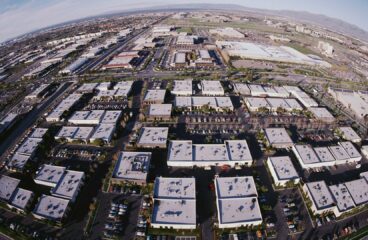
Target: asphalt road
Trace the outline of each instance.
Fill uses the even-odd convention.
[[[3,162],[7,152],[13,144],[15,144],[17,140],[21,138],[21,137],[27,130],[27,129],[31,127],[56,99],[64,93],[71,85],[71,83],[64,83],[50,96],[42,102],[22,118],[18,123],[15,129],[9,133],[6,137],[0,144],[0,155]]]

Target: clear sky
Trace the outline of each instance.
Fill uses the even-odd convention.
[[[368,0],[229,0],[225,1],[221,0],[178,0],[174,1],[170,0],[0,0],[0,42],[13,37],[41,28],[67,21],[114,11],[124,10],[172,4],[199,3],[206,3],[221,4],[225,3],[242,5],[248,7],[277,10],[290,10],[307,11],[313,13],[323,14],[332,17],[341,19],[345,21],[356,25],[363,29],[368,31],[368,22],[366,15],[368,12]]]

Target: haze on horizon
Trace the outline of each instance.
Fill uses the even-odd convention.
[[[111,12],[131,10],[133,9],[172,5],[172,1],[166,0],[151,1],[143,0],[130,1],[126,0],[106,0],[104,1],[94,0],[0,0],[0,42],[7,40],[26,33],[57,24],[69,21]],[[348,1],[342,0],[310,0],[306,1],[284,0],[230,0],[225,4],[238,4],[246,7],[275,10],[286,10],[305,11],[317,14],[322,14],[330,17],[337,18],[357,26],[364,30],[368,31],[368,21],[364,21],[366,12],[368,12],[368,1],[364,0],[352,0]],[[177,0],[174,4],[202,4],[206,1],[194,0]],[[211,0],[210,4],[224,4],[224,1],[216,0]]]

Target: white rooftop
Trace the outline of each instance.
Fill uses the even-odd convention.
[[[169,143],[168,161],[173,162],[192,162],[192,164],[196,164],[195,162],[207,161],[213,164],[219,163],[220,164],[226,164],[232,161],[252,161],[252,157],[246,140],[228,140],[223,144],[192,144],[192,141],[178,140],[174,140]]]
[[[308,189],[314,203],[318,211],[323,209],[332,207],[335,204],[334,199],[328,187],[324,181],[318,181],[316,182],[312,182],[306,183],[306,185]]]
[[[151,104],[149,107],[149,115],[152,116],[171,116],[172,104]]]
[[[173,90],[171,92],[176,95],[188,95],[192,94],[192,80],[190,79],[188,80],[175,80],[173,86]]]
[[[32,155],[38,146],[38,144],[43,140],[39,138],[27,138],[23,143],[17,150],[18,153],[26,155]]]
[[[255,197],[247,197],[249,198],[226,199],[218,199],[218,206],[220,214],[219,218],[220,224],[239,223],[244,223],[244,225],[247,225],[247,222],[251,223],[255,221],[261,221],[262,217],[257,198]]]
[[[289,156],[281,156],[279,157],[271,157],[269,158],[270,162],[271,163],[276,174],[278,179],[281,180],[290,180],[294,179],[299,178],[299,176]]]
[[[166,127],[143,127],[140,134],[139,141],[140,144],[165,144],[167,140],[168,134],[168,128]]]
[[[240,94],[241,95],[250,95],[250,90],[247,84],[243,83],[235,83],[234,86],[234,91]]]
[[[335,159],[331,152],[330,151],[328,147],[315,147],[314,150],[318,157],[321,162],[328,162],[335,161]]]
[[[304,164],[310,164],[317,163],[320,161],[317,155],[313,149],[310,145],[302,145],[296,144],[298,145],[294,145],[294,147],[298,153]]]
[[[80,86],[77,90],[79,92],[93,92],[93,90],[97,87],[98,83],[84,83],[84,84]]]
[[[30,138],[43,138],[43,137],[46,133],[48,129],[46,128],[35,128],[31,135],[30,134]]]
[[[159,102],[163,103],[165,98],[166,90],[147,90],[145,97],[144,96],[144,101],[152,101]]]
[[[106,111],[101,121],[101,123],[103,123],[116,124],[118,120],[122,114],[122,111],[114,111],[110,110],[112,111]]]
[[[368,183],[366,179],[361,178],[359,179],[348,182],[345,182],[345,186],[346,186],[356,205],[364,204],[368,202]]]
[[[109,142],[110,141],[115,130],[115,124],[108,124],[102,123],[104,124],[99,124],[96,128],[92,135],[90,139],[93,140],[97,139],[101,139],[107,142]]]
[[[17,187],[20,182],[20,180],[4,175],[0,175],[0,199],[7,201],[10,200],[10,199],[17,188]]]
[[[194,177],[190,178],[172,178],[156,177],[155,182],[154,193],[154,197],[160,199],[195,199],[196,193],[195,183],[195,179]]]
[[[246,98],[245,99],[245,100],[249,105],[251,108],[259,108],[263,107],[267,108],[271,106],[269,104],[265,98],[252,97],[248,97]]]
[[[265,131],[265,133],[269,142],[271,145],[274,144],[292,143],[292,141],[285,128],[266,128]]]
[[[339,129],[341,132],[343,136],[343,138],[349,141],[360,141],[361,139],[359,135],[355,132],[353,128],[349,127],[339,127]]]
[[[15,153],[12,157],[10,161],[8,162],[7,166],[10,168],[23,169],[25,165],[30,158],[30,156],[29,155],[25,155],[17,153]]]
[[[354,201],[353,200],[347,188],[344,184],[339,184],[335,185],[329,186],[331,192],[336,202],[339,211],[345,211],[355,207]]]
[[[13,196],[10,201],[10,204],[15,207],[20,209],[24,209],[33,196],[33,192],[31,191],[20,188],[17,188],[17,189],[13,195]]]
[[[70,200],[66,200],[61,198],[54,197],[52,196],[42,195],[34,210],[34,214],[39,215],[39,216],[53,220],[60,220],[63,218],[68,206]]]
[[[155,224],[174,225],[172,224],[179,225],[196,225],[196,201],[191,199],[155,199],[154,204],[152,218],[152,223]]]
[[[113,178],[116,178],[130,180],[141,180],[145,181],[146,180],[150,162],[151,158],[151,152],[128,152],[124,151],[121,152],[113,173]]]
[[[69,199],[73,199],[79,190],[79,187],[83,180],[84,176],[84,172],[77,171],[67,170],[58,183],[54,189],[53,187],[52,193],[53,195],[64,198]]]
[[[224,90],[220,82],[221,81],[207,80],[202,80],[201,82],[202,92],[203,94],[216,95],[222,95],[224,94]]]
[[[328,119],[333,120],[334,118],[334,117],[326,108],[322,107],[312,107],[307,109],[310,111],[311,111],[314,116],[318,119]]]
[[[65,167],[59,166],[49,165],[45,164],[40,167],[40,168],[36,173],[35,180],[56,184],[59,182],[63,175],[66,169]]]
[[[329,149],[337,161],[349,160],[347,159],[351,158],[349,156],[343,147],[339,146],[330,146]]]
[[[349,156],[349,157],[354,158],[360,158],[362,157],[358,150],[356,148],[351,142],[346,141],[344,142],[339,142],[339,145],[343,147],[346,152]]]
[[[218,198],[234,198],[253,197],[257,197],[258,195],[253,177],[218,177],[215,179],[216,183],[216,193]]]

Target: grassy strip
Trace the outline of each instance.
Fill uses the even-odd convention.
[[[88,235],[90,232],[95,219],[99,206],[99,201],[98,203],[97,201],[96,206],[89,215],[89,216],[85,229],[85,231]]]
[[[0,232],[9,237],[17,240],[26,240],[31,239],[31,238],[22,233],[13,231],[5,226],[1,225],[0,226]]]
[[[368,236],[368,226],[366,226],[362,228],[356,232],[347,236],[342,239],[346,240],[348,239],[351,240],[360,240],[362,237],[367,236]]]

